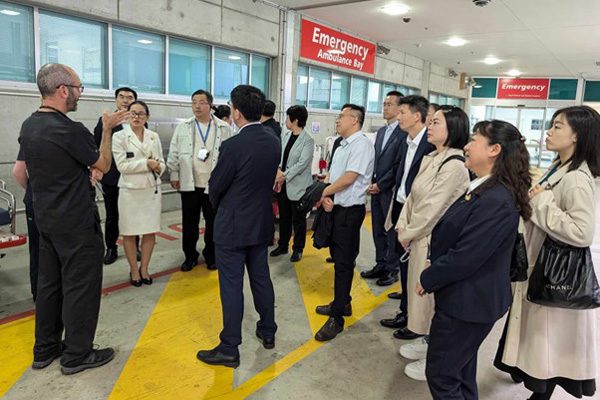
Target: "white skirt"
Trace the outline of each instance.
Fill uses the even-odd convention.
[[[119,226],[120,234],[126,236],[131,236],[155,233],[160,231],[161,207],[161,189],[159,185],[157,188],[134,189],[120,188],[118,200],[119,218]]]

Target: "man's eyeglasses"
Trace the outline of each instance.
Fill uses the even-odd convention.
[[[144,112],[137,112],[131,111],[130,114],[132,118],[144,118],[148,115]]]
[[[56,89],[60,88],[60,86],[64,86],[73,88],[77,88],[81,94],[84,90],[84,86],[82,85],[76,86],[78,85],[63,84],[59,84],[61,85],[56,86]]]

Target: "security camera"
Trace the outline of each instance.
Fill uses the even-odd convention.
[[[481,7],[487,6],[492,0],[473,0],[471,1],[475,4],[474,5]]]
[[[403,17],[402,20],[405,23],[410,23],[412,19],[411,17]]]

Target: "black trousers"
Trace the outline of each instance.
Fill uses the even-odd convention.
[[[294,250],[302,252],[305,246],[307,225],[306,218],[306,214],[297,212],[296,207],[297,201],[290,200],[287,195],[286,185],[284,184],[280,193],[277,194],[277,198],[279,210],[279,223],[280,227],[278,247],[288,249],[290,239],[292,234],[292,227],[294,232],[293,249]]]
[[[384,226],[388,210],[392,199],[393,194],[392,190],[371,196],[372,231],[376,254],[376,264],[379,266],[384,266],[389,246],[388,236]]]
[[[257,323],[257,329],[263,337],[270,338],[274,337],[277,327],[274,314],[275,304],[274,290],[270,275],[268,260],[268,250],[267,244],[244,247],[232,247],[216,244],[216,258],[219,274],[219,281],[223,318],[223,329],[220,334],[221,343],[219,347],[225,354],[238,355],[238,346],[242,343],[241,330],[244,308],[243,281],[245,265],[248,271],[249,280],[255,308],[260,317]]]
[[[400,274],[401,293],[400,306],[400,312],[407,315],[408,293],[409,288],[407,288],[408,266],[408,262],[402,262],[401,260],[404,250],[398,241],[395,226],[404,205],[393,200],[393,203],[391,219],[394,226],[387,232],[388,248],[388,252],[386,257],[385,266],[387,272]]]
[[[119,237],[119,212],[118,207],[119,187],[110,185],[102,185],[106,218],[105,223],[105,236],[104,234],[105,244],[107,249],[117,249],[117,241]]]
[[[476,380],[477,364],[477,354],[480,346],[491,330],[495,323],[475,323],[463,321],[455,318],[436,308],[431,327],[426,362],[426,375],[429,388],[433,399],[454,400],[478,400],[478,393]]]
[[[196,260],[199,256],[196,246],[199,238],[199,233],[200,213],[202,212],[205,221],[204,248],[202,252],[207,265],[215,264],[215,247],[213,239],[213,232],[215,213],[209,199],[209,195],[205,193],[205,188],[195,188],[194,192],[181,192],[182,210],[182,228],[183,232],[182,247],[186,260]]]
[[[39,265],[39,248],[40,236],[35,219],[34,211],[32,203],[25,203],[28,234],[29,264],[31,292],[35,303],[37,296],[37,288]]]
[[[62,366],[73,366],[81,362],[92,350],[99,312],[102,282],[102,261],[104,249],[101,227],[98,221],[94,227],[81,231],[59,234],[48,234],[40,231],[40,257],[35,320],[35,334],[34,357],[41,360],[45,359],[60,347],[64,328],[64,339],[65,347],[61,361]]]
[[[333,210],[333,225],[331,245],[332,254],[334,259],[334,297],[331,316],[340,322],[343,322],[342,312],[345,306],[351,302],[351,298],[350,293],[354,274],[355,260],[359,253],[360,245],[360,229],[365,217],[365,205],[359,205],[348,207],[343,207],[336,205]]]

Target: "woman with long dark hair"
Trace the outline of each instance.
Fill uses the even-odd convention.
[[[598,314],[593,310],[579,310],[551,307],[535,304],[527,300],[528,281],[516,283],[510,313],[495,361],[496,367],[510,374],[515,382],[524,382],[526,388],[534,392],[530,398],[534,400],[550,399],[556,384],[575,397],[593,396],[596,388],[598,332],[596,328]],[[553,116],[546,140],[547,149],[558,153],[558,157],[530,193],[533,215],[525,227],[525,240],[528,256],[530,276],[546,237],[579,248],[590,246],[593,240],[595,224],[595,180],[600,174],[600,115],[592,108],[585,106],[575,106],[558,110]]]
[[[432,320],[426,362],[426,376],[433,399],[465,398],[478,399],[476,379],[478,349],[496,321],[506,313],[511,302],[510,266],[520,215],[527,221],[531,216],[528,193],[531,183],[529,172],[529,156],[522,136],[516,127],[506,122],[494,120],[489,122],[474,134],[472,141],[465,146],[466,165],[477,177],[469,186],[468,191],[454,203],[441,218],[432,232],[430,266],[424,269],[416,286],[417,295],[435,294],[435,313]]]

